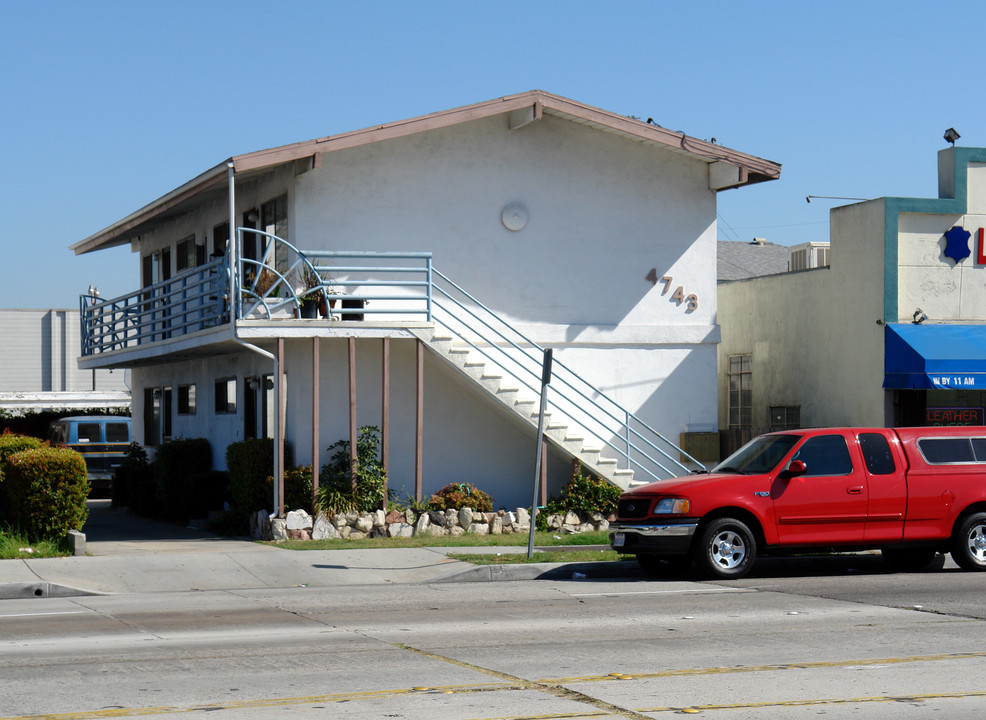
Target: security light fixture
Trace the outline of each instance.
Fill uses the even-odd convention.
[[[948,142],[954,146],[956,140],[960,138],[960,134],[953,128],[950,128],[945,131],[944,135],[944,139]]]

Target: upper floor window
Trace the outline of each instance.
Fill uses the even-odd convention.
[[[195,235],[193,234],[179,241],[176,248],[176,271],[181,272],[196,266],[196,250]]]

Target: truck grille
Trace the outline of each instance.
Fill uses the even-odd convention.
[[[647,516],[651,506],[652,502],[650,498],[626,498],[620,500],[618,504],[617,517],[621,519],[640,519]]]

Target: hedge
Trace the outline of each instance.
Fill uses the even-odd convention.
[[[195,515],[192,511],[197,490],[189,481],[190,476],[200,475],[212,471],[212,451],[208,440],[202,438],[173,440],[163,443],[157,450],[152,466],[154,476],[158,514],[172,521],[186,521]]]
[[[13,524],[32,541],[64,537],[69,530],[81,530],[88,516],[86,502],[90,488],[85,462],[80,454],[72,450],[46,446],[22,451],[9,456],[4,464],[5,483],[9,495],[14,501],[10,508]]]
[[[0,437],[0,520],[8,523],[13,521],[13,514],[11,510],[17,500],[16,496],[12,496],[8,494],[7,484],[4,480],[4,468],[9,457],[16,453],[31,449],[42,447],[42,441],[36,438],[5,432]]]

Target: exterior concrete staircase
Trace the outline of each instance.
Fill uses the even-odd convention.
[[[415,329],[411,331],[442,359],[481,386],[502,405],[536,430],[538,426],[540,398],[533,390],[504,375],[504,370],[485,359],[465,342],[459,341],[434,329]],[[617,459],[604,456],[602,448],[586,441],[586,433],[573,425],[574,421],[569,418],[560,417],[556,411],[545,413],[544,432],[549,442],[581,462],[587,469],[624,490],[634,485],[634,469],[619,468]]]

